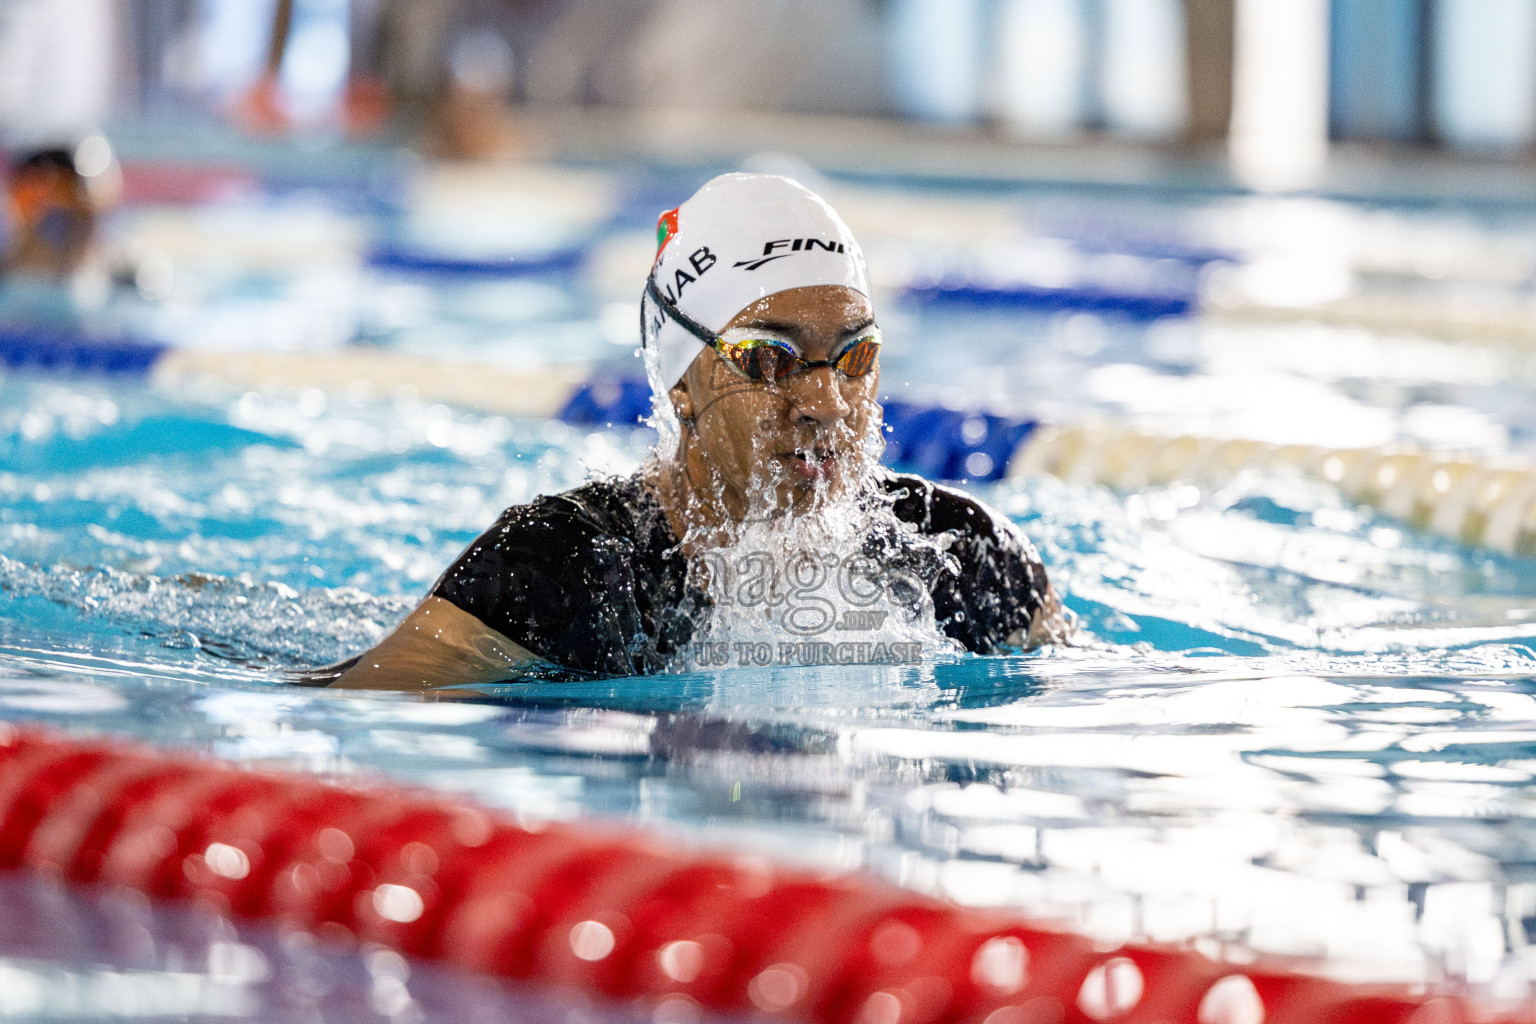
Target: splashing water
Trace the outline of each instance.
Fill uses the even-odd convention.
[[[943,538],[925,538],[895,516],[888,502],[867,491],[862,499],[819,500],[813,512],[803,516],[785,516],[738,524],[726,545],[705,551],[694,561],[710,603],[709,613],[681,662],[687,668],[911,662],[957,655],[961,649],[940,631],[924,579],[941,570],[958,571],[958,564],[944,552]]]
[[[959,573],[959,562],[945,552],[949,537],[927,537],[899,519],[880,482],[881,428],[870,382],[838,376],[818,386],[840,391],[846,415],[810,426],[784,387],[747,380],[720,362],[690,422],[675,424],[678,447],[671,474],[684,480],[680,514],[688,525],[681,547],[690,554],[691,581],[708,599],[693,641],[677,660],[677,669],[900,663],[955,656],[963,650],[939,628],[928,584],[941,573]]]
[[[412,601],[399,597],[377,597],[353,588],[309,588],[300,592],[283,583],[190,573],[161,577],[106,567],[33,566],[0,555],[0,589],[17,603],[11,607],[18,618],[47,614],[49,607],[77,611],[86,629],[114,626],[153,640],[170,650],[201,650],[218,657],[275,668],[295,667],[319,660],[337,660],[378,640],[385,630],[409,611]]]

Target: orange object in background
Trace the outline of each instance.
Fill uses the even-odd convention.
[[[264,75],[236,101],[231,113],[234,124],[248,134],[263,138],[284,137],[297,126],[290,112],[280,80],[276,75]],[[322,119],[322,123],[338,120],[346,134],[353,138],[369,138],[379,135],[386,125],[391,109],[391,101],[387,87],[377,78],[366,77],[349,79],[337,108]]]
[[[259,79],[237,102],[232,112],[235,123],[243,130],[251,134],[264,137],[280,136],[286,134],[291,125],[282,96],[280,82],[275,74],[268,74]]]
[[[368,138],[379,134],[385,127],[391,108],[390,96],[386,84],[376,76],[353,77],[347,82],[342,102],[342,115],[346,133],[353,138]]]

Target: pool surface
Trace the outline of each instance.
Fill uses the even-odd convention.
[[[12,372],[0,387],[0,718],[210,751],[241,763],[389,777],[462,793],[529,818],[615,817],[665,828],[685,843],[745,848],[790,861],[870,869],[918,889],[1058,920],[1103,940],[1190,941],[1205,950],[1315,956],[1337,977],[1469,983],[1502,996],[1525,993],[1536,971],[1536,561],[1459,545],[1349,501],[1327,482],[1279,472],[1123,492],[1042,477],[969,485],[1029,533],[1085,633],[1083,646],[995,657],[941,656],[912,665],[747,668],[405,695],[342,693],[285,686],[281,671],[327,663],[364,648],[406,614],[457,552],[509,505],[638,465],[651,439],[641,427],[587,428],[360,390],[164,388],[139,380]],[[1336,229],[1328,244],[1349,284],[1274,270],[1308,254],[1292,239],[1255,255],[1253,224],[1284,219],[1259,201],[1187,198],[1171,226],[1147,221],[1152,201],[1117,199],[1094,234],[1080,195],[1020,198],[1009,267],[1093,266],[1129,295],[1195,288],[1200,311],[1175,318],[1093,308],[1022,309],[997,299],[922,291],[922,258],[975,269],[987,251],[957,257],[933,238],[871,238],[870,260],[888,260],[885,392],[900,399],[966,402],[1059,424],[1097,418],[1166,431],[1336,446],[1405,443],[1491,456],[1528,456],[1536,428],[1527,342],[1507,334],[1469,338],[1465,310],[1524,309],[1531,276],[1495,280],[1474,257],[1492,247],[1536,253],[1531,220],[1297,200],[1290,213]],[[95,308],[166,340],[239,348],[258,310],[299,350],[355,344],[525,364],[632,368],[617,325],[631,308],[616,284],[636,245],[620,215],[581,274],[448,282],[342,252],[327,275],[254,264],[252,241],[219,277],[203,265],[178,299],[141,288]],[[257,1014],[296,939],[173,939],[201,925],[160,910],[146,928],[229,969],[204,1016]],[[185,971],[186,965],[39,942],[0,947],[0,977],[42,978],[72,956],[132,970]],[[1363,242],[1397,234],[1472,237],[1460,264],[1395,268]],[[0,878],[0,906],[68,906],[78,922],[132,913],[34,882]],[[1450,314],[1416,332],[1359,311],[1389,291]],[[303,246],[317,216],[358,233],[372,218],[305,199],[307,213],[271,246]],[[334,968],[364,995],[403,968],[359,955]],[[979,217],[1009,197],[912,193],[914,203]],[[430,1019],[467,1019],[429,974],[411,1004]],[[158,211],[162,239],[204,219],[248,210]],[[0,1013],[67,1017],[55,989]],[[904,193],[888,182],[861,194],[864,214]],[[1238,257],[1198,249],[1221,231],[1237,234]],[[119,226],[129,237],[151,215],[128,210]],[[1290,285],[1290,306],[1253,295]]]

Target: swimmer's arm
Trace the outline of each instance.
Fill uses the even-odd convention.
[[[445,599],[434,596],[426,599],[391,633],[338,674],[331,685],[344,688],[415,690],[438,686],[491,683],[517,677],[524,668],[542,659]]]

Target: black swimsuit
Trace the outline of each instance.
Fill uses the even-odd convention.
[[[708,599],[688,582],[687,562],[661,509],[639,475],[592,482],[568,492],[510,508],[450,566],[431,591],[528,650],[568,670],[607,676],[646,674],[662,670],[688,645],[700,616],[708,612]],[[972,652],[989,654],[1028,627],[1046,595],[1047,577],[1031,543],[1015,525],[965,494],[909,475],[883,474],[879,485],[893,501],[894,515],[918,534],[934,537],[948,533],[947,557],[936,556],[932,546],[910,546],[906,568],[923,582],[932,600],[936,620],[943,632]]]

